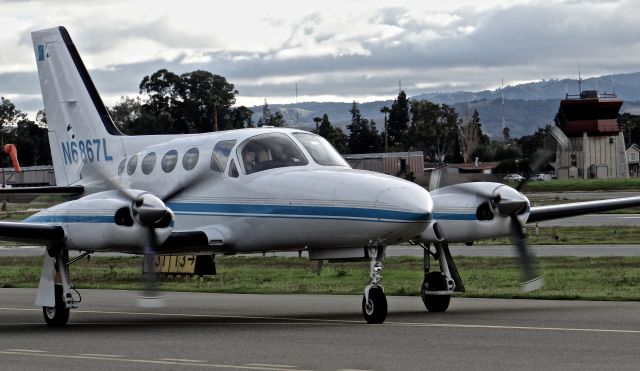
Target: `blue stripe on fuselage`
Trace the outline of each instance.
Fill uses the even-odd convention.
[[[255,216],[290,218],[315,218],[360,220],[375,221],[379,220],[399,222],[427,222],[431,220],[431,214],[377,209],[321,206],[279,205],[237,204],[177,203],[166,204],[177,214],[197,214],[220,215]]]
[[[92,216],[88,215],[34,215],[24,220],[24,222],[43,223],[114,223],[115,221],[114,216],[104,215],[96,215]]]
[[[457,220],[462,221],[477,220],[477,218],[475,214],[471,214],[449,213],[434,213],[433,216],[435,220]]]
[[[176,215],[214,215],[289,218],[333,219],[344,220],[380,221],[395,222],[429,222],[431,218],[431,213],[416,213],[400,211],[378,209],[320,206],[276,205],[224,204],[189,203],[168,203],[167,205]],[[114,217],[108,215],[104,216],[72,215],[36,215],[26,218],[25,222],[48,223],[114,223]]]

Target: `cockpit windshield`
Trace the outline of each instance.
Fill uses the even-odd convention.
[[[346,162],[330,144],[321,136],[310,133],[294,133],[293,135],[301,142],[312,157],[314,161],[320,165],[331,166],[339,166],[350,167]]]
[[[293,166],[303,166],[308,164],[308,161],[293,140],[281,133],[267,133],[255,136],[244,141],[238,148],[238,157],[240,158],[244,168],[245,174],[249,174],[274,168]]]

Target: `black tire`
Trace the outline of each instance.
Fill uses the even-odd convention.
[[[43,313],[45,321],[49,327],[62,327],[66,325],[68,321],[70,312],[70,308],[66,308],[64,303],[62,285],[55,285],[55,303],[56,303],[54,307],[43,307]]]
[[[368,302],[363,295],[362,305],[362,309],[363,315],[367,323],[372,324],[380,324],[384,322],[386,318],[387,314],[387,302],[386,297],[381,287],[372,287],[369,291],[369,298]]]
[[[421,298],[427,310],[431,312],[445,312],[448,308],[450,301],[450,295],[429,295],[425,292],[432,291],[443,291],[447,289],[446,282],[446,277],[440,272],[430,272],[425,278],[421,288]]]

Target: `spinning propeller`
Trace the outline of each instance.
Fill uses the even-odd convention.
[[[502,187],[496,190],[494,197],[497,206],[497,210],[500,215],[510,218],[510,222],[511,236],[513,243],[517,250],[521,265],[524,278],[522,286],[524,291],[532,291],[542,287],[544,284],[544,280],[538,273],[534,257],[531,253],[527,243],[527,238],[523,231],[523,226],[517,216],[520,213],[525,211],[528,205],[526,200],[520,192],[524,186],[545,161],[555,152],[547,147],[540,149],[535,152],[527,169],[523,180],[519,182],[515,190],[509,187]],[[563,150],[567,150],[570,146],[570,141],[562,131],[556,126],[550,126],[548,134],[556,146]]]
[[[522,289],[527,292],[541,288],[544,284],[544,279],[539,275],[534,256],[529,249],[527,242],[527,238],[523,231],[523,226],[517,215],[525,212],[528,206],[527,200],[519,191],[507,186],[496,188],[491,198],[491,203],[498,215],[509,218],[510,222],[511,238],[517,251],[524,279],[522,285]]]
[[[142,307],[160,307],[163,303],[158,293],[157,275],[154,269],[154,261],[158,248],[165,241],[159,241],[156,229],[169,227],[173,221],[173,212],[167,207],[166,202],[179,196],[189,189],[199,184],[206,178],[205,171],[198,172],[166,193],[160,198],[150,193],[127,188],[122,184],[116,182],[99,169],[93,168],[97,175],[98,180],[105,182],[108,188],[116,190],[125,199],[131,202],[130,211],[131,222],[135,223],[144,228],[146,232],[141,248],[143,255],[143,289],[138,298],[138,305]]]

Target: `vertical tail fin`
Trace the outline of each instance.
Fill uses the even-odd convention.
[[[123,154],[122,134],[112,121],[78,53],[78,52],[64,26],[33,32],[32,37],[49,133],[49,139],[57,185],[62,186],[76,183],[82,179],[82,171],[85,164],[90,163],[95,166],[109,165]]]

